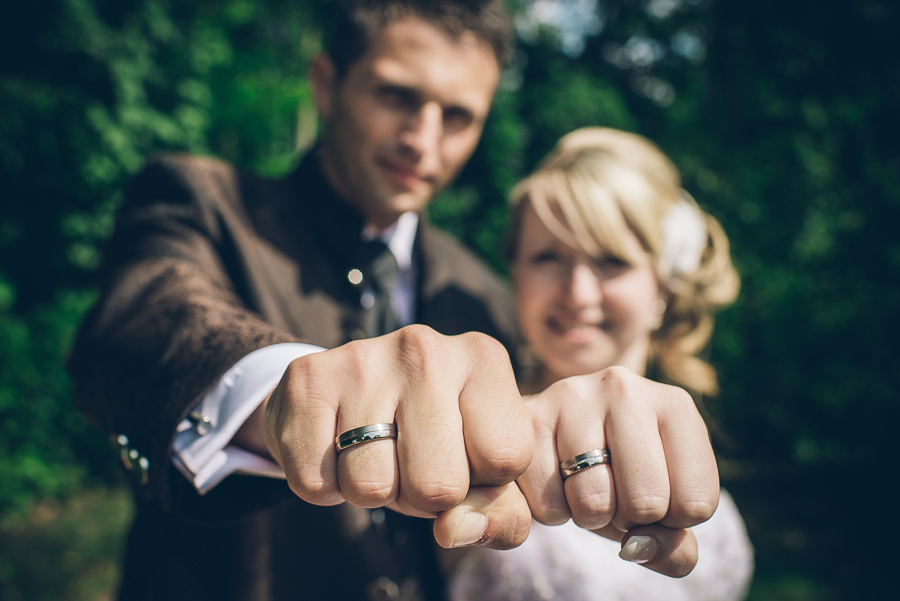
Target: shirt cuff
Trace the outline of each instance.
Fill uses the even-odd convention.
[[[207,393],[178,426],[172,448],[172,460],[177,469],[190,480],[201,495],[212,489],[227,476],[233,473],[241,473],[278,478],[285,478],[282,469],[273,461],[230,443],[236,432],[277,385],[288,366],[293,360],[325,349],[313,345],[298,343],[283,343],[261,348],[245,356],[223,375],[211,391]]]

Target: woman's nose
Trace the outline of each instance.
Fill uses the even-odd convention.
[[[573,265],[568,274],[568,280],[565,286],[565,298],[573,306],[581,307],[599,304],[602,299],[602,283],[595,269],[587,263],[580,262]]]

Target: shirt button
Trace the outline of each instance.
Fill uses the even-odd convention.
[[[397,584],[387,577],[381,577],[369,583],[366,589],[366,593],[368,601],[394,601],[400,598],[400,590]]]
[[[137,480],[141,486],[145,486],[149,479],[149,462],[147,458],[142,456],[138,456],[134,464],[134,468],[133,472]]]
[[[350,283],[354,285],[358,285],[362,283],[363,279],[363,275],[360,269],[355,268],[348,271],[347,278]]]
[[[360,305],[365,309],[370,309],[374,306],[375,300],[374,294],[370,291],[366,291],[361,295],[360,300]]]
[[[356,328],[351,332],[350,336],[352,340],[359,340],[366,339],[367,337],[364,331],[360,328]]]

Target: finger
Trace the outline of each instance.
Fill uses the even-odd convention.
[[[458,348],[464,350],[467,363],[467,376],[459,397],[459,410],[461,414],[467,454],[473,485],[498,486],[516,480],[528,467],[534,454],[534,442],[531,418],[518,390],[507,351],[497,340],[483,334],[470,333],[453,338]]]
[[[383,342],[372,340],[351,343],[320,355],[329,361],[308,380],[307,406],[323,405],[335,408],[335,421],[331,426],[331,432],[322,424],[302,425],[305,434],[329,448],[317,449],[326,462],[334,465],[339,490],[343,499],[352,504],[363,507],[381,507],[395,498],[399,489],[394,440],[377,440],[348,447],[338,453],[335,447],[335,435],[378,423],[393,423],[398,393],[387,374],[389,368],[381,349]],[[345,378],[345,373],[353,373],[356,377],[352,379]]]
[[[339,452],[337,465],[338,479],[341,494],[347,502],[357,506],[371,508],[382,507],[396,499],[400,486],[400,481],[395,441],[388,439],[362,443],[345,449]],[[339,430],[345,431],[346,426],[340,425]],[[392,422],[374,422],[376,423],[393,423]]]
[[[328,381],[331,360],[326,351],[298,359],[291,363],[267,403],[265,416],[267,445],[272,456],[283,468],[288,484],[294,493],[307,502],[317,505],[334,505],[344,501],[339,488],[336,469],[337,457],[333,444],[337,406],[324,396],[311,394],[316,381]]]
[[[623,560],[639,563],[644,567],[667,576],[679,578],[688,575],[694,568],[698,560],[698,545],[692,530],[670,528],[657,524],[636,527],[623,536],[620,556]]]
[[[535,445],[535,454],[530,465],[524,474],[517,479],[517,484],[526,498],[533,517],[539,522],[549,525],[560,525],[572,517],[566,497],[563,481],[559,471],[559,463],[556,436],[557,423],[560,405],[552,400],[551,394],[545,394],[528,398],[526,405],[532,416]]]
[[[560,411],[557,430],[557,451],[559,462],[565,462],[589,451],[607,449],[607,440],[604,430],[604,415],[599,410],[595,391],[578,389],[569,391],[569,387],[584,382],[563,380],[561,390],[568,399],[581,398],[581,403],[572,403]],[[593,529],[602,527],[609,523],[617,511],[616,487],[612,476],[611,467],[608,463],[587,468],[565,478],[563,483],[566,499],[574,522],[584,528]],[[557,478],[563,478],[557,464]]]
[[[520,545],[529,535],[531,524],[531,515],[525,498],[514,482],[500,487],[473,487],[461,504],[438,515],[434,523],[435,540],[444,548],[479,546],[495,549],[509,549]]]
[[[671,489],[668,513],[659,523],[672,528],[689,528],[709,519],[716,510],[720,491],[717,466],[706,426],[691,397],[681,389],[666,386],[662,388],[656,402],[660,415],[660,432],[666,455]]]
[[[660,433],[657,410],[652,401],[662,385],[646,380],[623,368],[609,368],[603,372],[599,383],[610,397],[607,402],[614,410],[608,412],[605,427],[611,459],[611,472],[614,482],[616,508],[612,523],[617,529],[626,531],[635,526],[658,522],[666,516],[669,507],[670,489],[667,459]]]
[[[467,370],[466,357],[461,356],[453,339],[439,334],[423,326],[409,326],[394,333],[397,371],[393,379],[404,383],[397,406],[396,419],[398,431],[397,449],[400,490],[397,502],[402,511],[411,515],[435,514],[455,506],[465,498],[469,487],[469,468],[463,436],[463,421],[459,406],[459,398]]]

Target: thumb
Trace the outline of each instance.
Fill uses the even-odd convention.
[[[438,514],[434,522],[434,536],[439,545],[445,548],[476,546],[486,547],[494,549],[507,549],[519,546],[529,535],[531,524],[531,514],[526,501],[515,482],[496,487],[472,487],[463,502],[451,509]]]
[[[610,526],[592,532],[613,540],[621,541],[622,547],[619,555],[624,560],[640,564],[649,569],[668,576],[678,578],[686,576],[695,568],[698,558],[698,547],[694,533],[689,529],[671,528],[657,524],[650,524],[633,528],[624,533]]]

